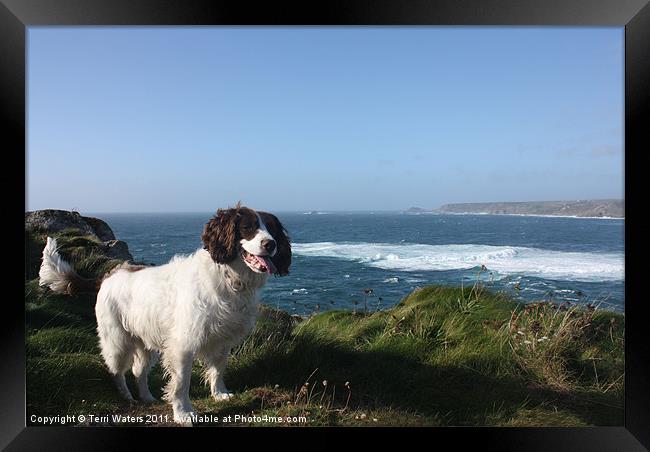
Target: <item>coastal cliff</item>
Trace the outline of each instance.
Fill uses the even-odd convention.
[[[493,214],[518,215],[538,215],[563,216],[613,218],[624,218],[624,200],[590,200],[523,202],[466,203],[446,204],[432,211],[439,213],[454,213]]]
[[[129,251],[128,246],[124,241],[117,240],[110,226],[101,219],[81,216],[78,212],[51,209],[25,212],[26,263],[26,277],[30,279],[38,276],[41,255],[48,236],[58,238],[61,253],[67,259],[72,259],[83,263],[92,261],[93,265],[105,264],[110,266],[115,265],[123,261],[133,261],[133,257]],[[81,269],[82,274],[87,270]]]
[[[282,311],[262,306],[255,330],[233,353],[225,374],[226,385],[237,394],[228,401],[214,402],[207,387],[201,384],[201,368],[193,369],[191,396],[197,412],[212,419],[203,425],[270,425],[263,416],[290,419],[281,425],[336,426],[554,426],[623,425],[625,315],[587,307],[544,301],[523,305],[476,282],[472,288],[429,286],[416,289],[390,308],[373,312],[327,311],[301,319]],[[76,213],[26,214],[27,268],[25,281],[27,425],[38,425],[38,416],[85,416],[85,422],[67,421],[73,425],[166,425],[171,423],[171,407],[162,401],[146,404],[122,401],[101,358],[96,332],[95,294],[58,295],[38,285],[38,269],[46,235],[57,237],[63,254],[83,277],[97,278],[122,260],[109,258],[102,250],[103,239],[115,238],[107,223],[90,222]],[[160,400],[165,378],[159,364],[153,369],[150,380],[152,393]],[[68,220],[54,227],[46,221],[33,221],[41,216]],[[151,423],[124,421],[128,419],[156,417]],[[228,416],[235,420],[227,423],[220,421]],[[101,224],[100,232],[92,224]],[[133,385],[130,373],[126,380]]]

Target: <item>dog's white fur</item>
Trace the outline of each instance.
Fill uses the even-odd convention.
[[[199,358],[205,366],[205,378],[214,399],[223,400],[232,396],[224,384],[223,375],[230,350],[252,331],[256,320],[258,291],[267,281],[267,273],[252,271],[240,257],[227,264],[216,264],[206,250],[200,249],[189,256],[174,256],[168,264],[135,270],[125,263],[105,277],[98,292],[96,306],[97,328],[103,357],[121,395],[128,400],[133,400],[125,381],[125,373],[130,367],[135,377],[140,399],[144,401],[154,401],[147,382],[148,373],[162,353],[162,363],[169,380],[163,397],[172,404],[175,422],[190,426],[194,411],[189,398],[190,379],[193,360]],[[40,273],[40,284],[50,286],[53,290],[66,287],[74,269],[58,255],[56,240],[48,238]],[[263,247],[262,240],[273,239],[258,216],[260,226],[252,240],[240,240],[240,246],[252,254],[269,255]]]

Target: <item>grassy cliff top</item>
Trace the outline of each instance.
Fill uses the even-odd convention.
[[[292,425],[401,425],[556,426],[623,425],[624,315],[585,308],[561,306],[546,302],[523,305],[477,286],[470,288],[430,286],[414,291],[392,309],[368,314],[332,310],[301,320],[281,311],[262,308],[256,329],[232,355],[225,377],[227,386],[238,394],[228,402],[213,402],[201,380],[201,366],[196,362],[190,395],[198,414],[211,414],[215,420],[231,414],[234,424],[250,424],[246,421],[234,422],[234,415],[305,416],[307,424],[297,421]],[[27,266],[25,287],[27,346],[27,415],[37,415],[92,414],[171,415],[171,407],[162,401],[149,405],[125,403],[119,398],[99,353],[94,314],[95,296],[62,297],[38,286],[37,270],[44,237],[32,234],[27,236]],[[88,276],[98,275],[116,263],[97,253],[92,239],[66,231],[60,233],[63,254],[79,259],[79,271]],[[156,365],[149,380],[152,393],[159,399],[164,382],[160,367]],[[132,389],[134,382],[130,373],[126,378]],[[253,419],[252,424],[283,425],[257,422]]]

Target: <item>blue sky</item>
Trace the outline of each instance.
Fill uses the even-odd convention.
[[[623,198],[623,42],[624,28],[504,27],[196,27],[28,28],[28,102],[27,209],[59,208],[91,212],[153,212],[210,211],[241,201],[254,208],[270,210],[397,210],[415,206],[433,208],[445,203],[610,198]]]

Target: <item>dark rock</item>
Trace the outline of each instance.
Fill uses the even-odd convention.
[[[79,229],[82,233],[96,236],[93,229],[78,212],[49,209],[25,213],[25,230],[31,232],[59,232],[66,229],[72,228]]]
[[[84,234],[92,235],[105,242],[117,239],[113,232],[106,222],[97,218],[80,216],[79,212],[50,209],[25,212],[25,230],[32,232],[59,232],[66,229],[73,228],[78,229]]]
[[[119,259],[123,260],[132,261],[133,257],[129,251],[126,242],[119,240],[110,240],[104,242],[100,247],[103,253],[109,257],[113,259]]]
[[[103,241],[109,241],[116,240],[114,233],[106,222],[100,219],[92,217],[82,217],[91,227],[99,239]]]
[[[99,246],[99,250],[107,256],[114,259],[133,261],[133,257],[128,249],[128,245],[123,241],[117,240],[109,225],[104,221],[100,219],[91,217],[83,217],[78,212],[50,209],[42,210],[25,213],[25,230],[29,233],[53,233],[62,231],[66,229],[75,229],[79,230],[81,234],[89,235],[97,238],[103,243]]]

